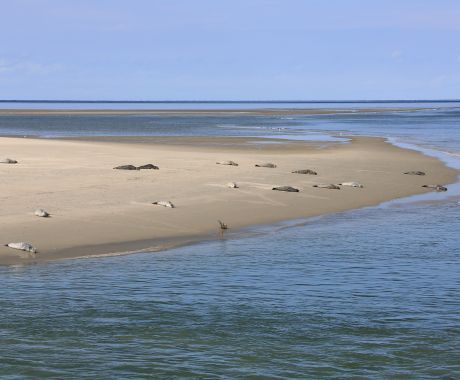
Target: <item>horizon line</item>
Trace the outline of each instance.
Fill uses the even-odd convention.
[[[263,100],[112,100],[102,99],[98,100],[82,99],[75,100],[67,99],[0,99],[0,103],[134,103],[132,104],[139,103],[190,103],[306,103],[304,104],[313,103],[415,103],[413,102],[425,103],[460,102],[460,99],[370,99],[366,100],[362,99],[342,100],[338,99],[326,100],[323,99],[319,100]]]

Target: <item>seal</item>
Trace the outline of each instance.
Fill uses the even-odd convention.
[[[121,170],[139,170],[136,166],[132,165],[122,165],[120,166],[115,167],[112,169]]]
[[[238,183],[233,182],[229,182],[228,184],[227,182],[227,187],[232,188],[238,188],[240,187],[236,184]]]
[[[409,171],[402,174],[411,175],[423,176],[427,173],[420,171]]]
[[[314,171],[309,169],[301,169],[303,170],[298,170],[292,171],[292,173],[297,174],[304,174],[313,175],[317,175],[317,172]]]
[[[421,187],[429,188],[434,190],[438,192],[444,192],[448,190],[447,188],[441,185],[424,185]]]
[[[255,164],[255,167],[273,168],[275,168],[278,166],[272,163],[263,163],[261,164]]]
[[[175,208],[174,204],[173,204],[169,201],[155,201],[157,202],[153,202],[152,204],[161,206],[169,208]]]
[[[37,209],[34,211],[34,215],[40,217],[48,217],[51,215],[48,212],[42,209]]]
[[[299,189],[289,186],[281,186],[277,187],[273,187],[272,190],[278,191],[293,192],[299,192]]]
[[[339,185],[353,187],[357,188],[361,188],[365,187],[361,184],[357,182],[344,182],[342,183],[337,184]]]
[[[13,249],[24,251],[30,253],[34,258],[36,255],[37,251],[38,250],[29,243],[23,242],[13,242],[5,245],[6,246]]]
[[[234,162],[235,161],[227,160],[229,161],[223,161],[217,162],[215,163],[221,165],[238,166],[238,163]]]
[[[5,159],[0,160],[0,163],[9,164],[17,164],[18,162],[19,161],[8,158],[5,158]]]
[[[335,189],[340,190],[340,187],[336,185],[332,184],[315,184],[317,185],[313,185],[313,187],[320,188],[331,189]]]
[[[146,165],[142,165],[138,167],[137,166],[137,170],[150,169],[155,170],[159,170],[159,167],[155,165],[151,164],[144,164]]]

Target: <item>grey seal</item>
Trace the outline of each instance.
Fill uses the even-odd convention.
[[[0,163],[9,164],[16,164],[19,162],[17,161],[9,158],[5,158],[5,159],[0,160]]]
[[[293,192],[299,192],[299,189],[289,186],[281,186],[277,187],[273,187],[272,190],[278,191]]]
[[[272,163],[263,163],[261,164],[255,164],[255,167],[273,168],[275,168],[278,166]]]
[[[122,165],[120,166],[114,167],[114,169],[119,170],[139,170],[136,166],[132,165]]]
[[[332,184],[315,184],[317,185],[313,185],[313,187],[320,188],[331,189],[335,189],[340,190],[340,187],[336,185]]]
[[[298,170],[292,171],[292,173],[297,174],[302,174],[317,175],[317,172],[314,171],[309,169],[301,169],[303,170]]]
[[[159,170],[159,167],[155,165],[151,164],[144,164],[146,165],[142,165],[138,167],[137,166],[137,170],[150,169],[155,170]]]
[[[407,171],[409,172],[405,172],[404,174],[409,175],[414,175],[423,176],[427,173],[420,171]]]
[[[445,186],[439,185],[423,185],[422,187],[433,189],[438,192],[444,192],[448,190]]]
[[[238,163],[235,162],[230,160],[226,160],[228,161],[223,161],[217,162],[215,163],[221,165],[238,166]]]

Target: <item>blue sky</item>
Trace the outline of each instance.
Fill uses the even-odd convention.
[[[411,99],[460,98],[460,1],[436,0],[427,1],[403,0],[146,0],[0,0],[0,99],[169,99],[211,100],[220,99]]]

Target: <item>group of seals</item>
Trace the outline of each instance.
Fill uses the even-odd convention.
[[[0,163],[7,164],[17,164],[18,162],[19,161],[8,158],[5,158],[5,159],[0,160]]]
[[[155,165],[151,164],[147,164],[136,167],[137,166],[132,165],[128,164],[130,165],[123,165],[115,167],[112,169],[121,170],[139,170],[148,169],[159,170],[159,167]]]

